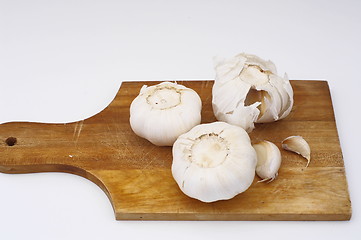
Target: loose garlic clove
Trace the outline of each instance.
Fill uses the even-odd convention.
[[[306,167],[308,167],[311,158],[310,157],[311,151],[309,145],[303,137],[299,136],[291,136],[289,137],[288,137],[282,141],[282,148],[286,150],[294,152],[301,155],[302,156],[308,160]]]
[[[286,117],[291,111],[293,104],[293,91],[286,74],[283,78],[277,75],[276,68],[274,64],[270,61],[265,61],[254,55],[246,54],[242,53],[228,60],[218,60],[215,67],[216,73],[215,83],[212,90],[212,103],[214,114],[218,120],[227,122],[244,128],[247,132],[251,132],[254,127],[254,123],[260,123],[276,121]]]
[[[188,131],[201,122],[201,112],[202,104],[199,95],[193,90],[182,85],[169,82],[163,82],[159,84],[149,87],[145,85],[141,88],[140,93],[132,102],[130,108],[130,124],[132,129],[137,135],[146,139],[152,143],[159,146],[172,146],[178,136]]]
[[[247,190],[252,183],[255,175],[255,170],[257,162],[256,153],[251,145],[249,136],[242,128],[222,122],[216,122],[208,124],[202,124],[193,128],[188,132],[180,136],[173,145],[173,153],[172,174],[180,189],[188,196],[204,202],[212,202],[220,200],[224,200],[232,198],[238,194]]]
[[[281,163],[281,154],[277,146],[271,142],[267,141],[262,141],[252,145],[254,148],[257,154],[257,160],[256,173],[259,177],[263,179],[264,180],[258,181],[261,182],[266,181],[270,182],[274,180],[278,175],[278,171],[280,167]]]

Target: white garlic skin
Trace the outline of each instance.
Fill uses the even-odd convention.
[[[254,55],[242,53],[227,60],[217,60],[215,68],[216,72],[216,76],[212,91],[212,103],[214,114],[218,120],[227,122],[244,128],[247,132],[251,132],[254,128],[254,123],[260,123],[276,121],[285,118],[291,111],[293,104],[293,90],[286,74],[283,78],[277,75],[276,66],[270,61],[266,61]],[[259,95],[255,101],[247,102],[249,93],[255,92]]]
[[[199,95],[193,90],[182,85],[170,82],[163,82],[153,86],[143,86],[138,96],[132,101],[130,108],[130,124],[133,131],[139,136],[148,140],[152,143],[158,146],[172,146],[178,136],[188,131],[193,127],[197,125],[201,122],[201,114],[202,104]]]
[[[222,122],[216,122],[212,123],[198,125],[186,133],[180,136],[173,145],[173,154],[172,173],[174,178],[182,192],[188,196],[199,200],[203,202],[211,202],[230,199],[249,188],[254,179],[257,160],[256,153],[251,144],[249,136],[244,129]]]
[[[273,181],[278,175],[278,171],[281,165],[281,154],[279,149],[274,143],[264,140],[253,145],[254,149],[256,150],[257,156],[257,160],[256,173],[259,177],[263,179],[262,181]]]

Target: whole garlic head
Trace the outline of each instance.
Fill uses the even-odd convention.
[[[293,91],[286,73],[283,78],[277,75],[276,66],[270,61],[266,61],[254,55],[242,53],[230,59],[226,60],[218,60],[215,67],[216,73],[215,82],[212,91],[213,98],[212,102],[214,114],[218,120],[223,121],[240,126],[248,132],[252,131],[254,127],[254,123],[272,122],[286,117],[291,111],[293,104]]]
[[[137,135],[146,139],[152,143],[159,146],[172,146],[178,136],[188,131],[201,122],[201,112],[202,104],[199,95],[193,90],[182,85],[170,82],[162,82],[162,83],[149,87],[145,85],[141,88],[140,93],[132,102],[130,108],[130,124],[132,129]]]
[[[252,146],[248,135],[245,130],[239,127],[222,122],[215,122],[213,123],[197,125],[188,132],[180,136],[173,145],[173,154],[172,173],[175,180],[182,191],[190,197],[205,202],[210,202],[229,199],[248,189],[252,183],[254,179],[257,160],[256,152]]]

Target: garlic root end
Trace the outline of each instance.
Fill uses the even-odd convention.
[[[269,183],[273,181],[277,178],[278,174],[278,171],[273,177],[267,178],[257,181],[257,183],[261,183],[264,182]]]

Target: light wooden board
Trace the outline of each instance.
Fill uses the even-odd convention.
[[[270,183],[256,183],[260,180],[257,176],[250,188],[245,192],[230,200],[211,203],[205,203],[189,198],[182,193],[173,179],[170,170],[172,159],[171,147],[158,147],[135,135],[129,126],[129,108],[131,101],[135,98],[143,84],[153,85],[157,82],[123,82],[118,94],[110,105],[100,113],[88,119],[79,122],[66,124],[16,123],[7,123],[0,126],[0,171],[5,173],[64,172],[80,175],[92,181],[101,187],[107,195],[114,208],[116,219],[185,220],[349,220],[351,216],[351,206],[344,165],[327,81],[291,81],[294,91],[295,104],[291,113],[286,119],[274,123],[258,124],[250,136],[253,142],[264,139],[274,142],[279,148],[283,139],[292,135],[301,135],[309,142],[312,152],[310,166],[306,168],[306,160],[296,154],[281,150],[283,162],[277,179]],[[213,81],[185,81],[180,83],[197,91],[203,102],[202,123],[215,122],[211,105],[211,92]],[[14,136],[17,140],[14,146],[8,146],[5,140]]]

